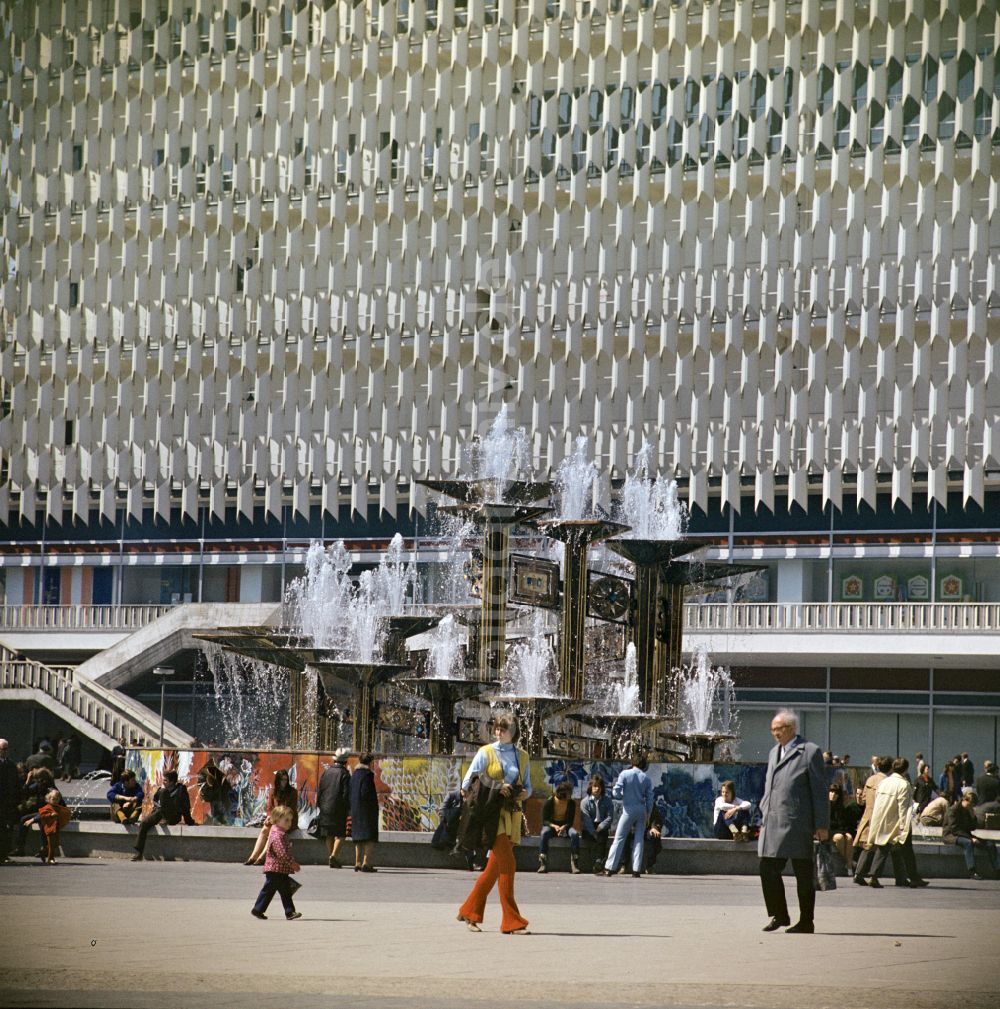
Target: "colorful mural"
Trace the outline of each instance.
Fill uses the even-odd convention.
[[[316,787],[323,772],[333,761],[333,755],[232,750],[205,750],[187,751],[147,749],[129,751],[127,762],[146,788],[145,813],[152,807],[152,795],[162,783],[164,771],[174,769],[189,791],[193,815],[198,823],[222,823],[235,826],[257,826],[263,822],[275,773],[286,769],[299,794],[299,828],[305,830],[316,814]],[[734,780],[738,796],[753,802],[755,823],[766,771],[765,764],[693,764],[667,763],[650,765],[648,771],[654,786],[654,798],[665,825],[665,837],[712,837],[713,803],[723,780]],[[466,756],[389,756],[377,758],[373,766],[381,809],[380,829],[391,831],[433,831],[439,823],[438,811],[447,793],[458,788],[472,757]],[[599,774],[611,786],[625,764],[614,762],[550,759],[532,762],[533,795],[525,810],[530,834],[539,833],[542,804],[562,779],[571,781],[575,798],[583,798],[591,774]],[[202,787],[203,773],[210,760],[221,770],[228,785],[223,801],[207,801]],[[867,769],[830,768],[830,776],[859,786]]]

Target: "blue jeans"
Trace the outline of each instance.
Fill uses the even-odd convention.
[[[539,850],[541,855],[547,855],[550,840],[557,835],[554,827],[550,825],[542,826],[540,834],[540,839]],[[571,853],[575,855],[579,853],[580,845],[580,835],[574,828],[570,827],[566,833],[570,842]]]
[[[632,846],[632,864],[633,872],[641,873],[643,865],[646,813],[645,806],[631,809],[624,809],[618,823],[613,843],[605,865],[606,869],[610,872],[616,872],[618,867],[626,841],[633,828],[637,826],[635,840]]]
[[[279,894],[286,917],[296,912],[292,897],[293,889],[291,877],[285,873],[279,873],[267,872],[265,876],[265,882],[258,896],[253,909],[255,912],[264,913],[267,909],[275,893]]]
[[[733,835],[729,828],[732,825],[739,829],[750,826],[750,812],[746,810],[738,810],[734,816],[727,820],[724,812],[720,812],[716,819],[714,826],[714,838],[724,840],[730,840]]]
[[[958,836],[955,842],[962,849],[967,869],[971,872],[975,870],[975,851],[978,847],[985,851],[990,862],[992,869],[996,872],[1000,866],[998,860],[997,847],[994,841],[982,841],[976,846],[970,838]]]

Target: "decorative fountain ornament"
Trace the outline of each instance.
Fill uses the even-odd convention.
[[[738,735],[738,724],[735,701],[735,688],[729,669],[712,665],[707,650],[700,648],[693,653],[691,662],[677,670],[677,683],[681,715],[679,732],[671,735],[689,745],[689,760],[696,762],[709,762],[713,760],[715,748],[719,742],[736,739]]]

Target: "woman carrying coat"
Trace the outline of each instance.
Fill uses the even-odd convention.
[[[503,713],[494,719],[495,742],[481,747],[466,773],[462,786],[463,794],[468,792],[474,776],[478,776],[487,784],[502,784],[498,790],[503,798],[487,864],[457,915],[458,920],[464,922],[471,931],[480,932],[487,899],[495,884],[499,881],[499,892],[502,911],[501,932],[513,935],[528,934],[528,921],[521,916],[514,895],[514,883],[516,868],[513,846],[521,841],[522,801],[532,794],[528,753],[516,746],[520,730],[513,715]]]
[[[350,798],[351,826],[351,836],[355,846],[355,871],[371,873],[378,871],[370,862],[371,855],[379,835],[379,809],[374,774],[371,768],[373,757],[369,752],[360,756],[359,763],[351,775],[349,792]]]

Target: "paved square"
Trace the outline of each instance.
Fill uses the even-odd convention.
[[[495,894],[488,908],[483,934],[468,933],[454,918],[474,876],[458,871],[384,869],[374,876],[307,866],[296,902],[304,918],[287,923],[276,900],[266,923],[248,914],[262,879],[258,871],[241,865],[68,860],[52,868],[24,860],[0,870],[0,1006],[172,1007],[193,1005],[375,1009],[458,1009],[480,1005],[740,1007],[791,1009],[896,1006],[906,1009],[997,1009],[1000,948],[1000,883],[940,880],[924,891],[859,888],[842,879],[838,891],[818,895],[816,936],[761,933],[766,920],[757,879],[746,877],[615,877],[518,874],[517,897],[534,933],[526,937],[501,936]],[[793,902],[793,880],[785,880]]]

